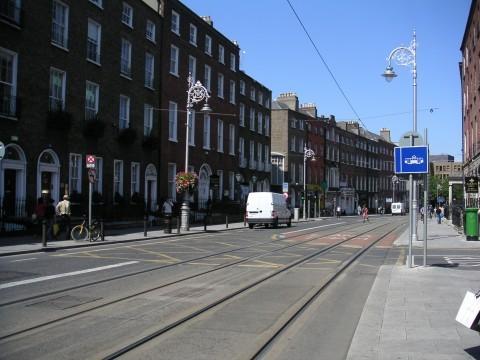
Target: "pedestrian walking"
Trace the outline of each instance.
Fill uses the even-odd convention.
[[[423,206],[421,206],[420,211],[421,217],[421,221],[424,222],[425,210]]]
[[[336,214],[337,218],[340,218],[342,209],[341,210],[341,206],[337,206],[336,210]]]
[[[437,206],[435,213],[436,213],[437,219],[437,223],[440,224],[441,224],[441,211],[440,207]]]
[[[68,195],[64,195],[63,200],[58,203],[56,207],[56,214],[60,217],[61,225],[61,229],[65,229],[66,233],[65,235],[65,239],[68,240],[70,239],[70,230],[71,224],[70,226],[71,218],[71,206]]]
[[[357,211],[358,216],[361,216],[362,214],[362,207],[359,205],[358,204]]]
[[[368,207],[366,206],[364,206],[362,210],[363,223],[365,223],[365,221],[369,222],[368,213]]]

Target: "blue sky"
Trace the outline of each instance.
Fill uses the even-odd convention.
[[[381,0],[290,0],[335,77],[368,130],[377,133],[383,127],[390,128],[393,141],[397,141],[403,133],[413,128],[413,97],[411,67],[393,66],[398,76],[389,84],[380,76],[387,64],[386,59],[391,50],[399,46],[410,44],[414,28],[417,35],[417,47],[418,131],[423,134],[424,128],[428,129],[431,154],[444,153],[454,155],[456,161],[461,161],[461,93],[458,63],[461,59],[460,47],[465,28],[471,0],[404,0],[392,2]],[[241,68],[251,76],[272,90],[273,100],[282,92],[296,92],[301,103],[312,102],[316,104],[319,114],[327,115],[334,114],[337,120],[354,120],[356,116],[338,89],[333,80],[312,46],[286,0],[251,0],[237,1],[215,0],[182,0],[185,4],[199,15],[211,15],[215,28],[232,40],[237,40],[242,51]]]

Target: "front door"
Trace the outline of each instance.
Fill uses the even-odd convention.
[[[15,204],[17,196],[16,183],[17,185],[17,171],[13,169],[5,169],[4,174],[4,187],[3,192],[4,196],[3,203],[3,211],[6,216],[15,216]]]

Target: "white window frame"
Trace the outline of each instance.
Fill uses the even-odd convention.
[[[170,101],[169,104],[169,131],[168,135],[169,137],[169,141],[173,141],[176,142],[178,141],[177,137],[178,129],[177,121],[178,117],[178,104],[174,102]]]
[[[128,4],[129,3],[123,2],[122,7],[122,12],[121,19],[122,23],[126,25],[131,28],[133,28],[133,7]]]
[[[230,70],[234,71],[235,73],[236,69],[236,57],[234,53],[230,53]]]
[[[101,31],[102,29],[100,24],[93,20],[89,18],[88,20],[87,29],[87,61],[90,61],[98,65],[100,65],[101,57]],[[95,58],[90,57],[89,51],[89,47],[91,44],[95,45],[95,50],[96,50],[95,54]],[[90,28],[93,28],[93,26],[96,30],[96,34],[90,34]],[[90,37],[90,35],[96,35],[96,38]]]
[[[96,157],[95,160],[96,181],[93,184],[93,191],[95,191],[102,195],[103,191],[103,158],[101,157]]]
[[[188,70],[192,77],[192,80],[195,81],[196,79],[196,68],[197,60],[195,56],[189,55],[188,60]]]
[[[146,25],[146,39],[147,39],[153,43],[156,43],[156,25],[153,21],[149,20],[147,20]]]
[[[92,116],[96,116],[98,112],[99,106],[99,85],[95,83],[86,80],[85,106],[85,119],[87,120],[91,120]],[[89,94],[89,90],[93,90],[92,92],[94,99],[93,98],[94,102],[93,105],[89,100],[88,96]]]
[[[118,192],[120,196],[124,196],[123,181],[123,160],[120,160],[114,159],[113,172],[113,199],[115,202],[115,194]]]
[[[49,100],[49,111],[55,111],[64,110],[65,106],[66,72],[56,68],[52,67],[50,69],[50,77]],[[55,80],[55,76],[58,76],[60,83],[60,87],[58,87]]]
[[[259,134],[262,134],[263,128],[263,114],[259,111],[257,114],[257,130]]]
[[[155,56],[152,54],[146,51],[145,56],[145,87],[149,88],[150,89],[154,89],[155,73],[154,74],[155,64]]]
[[[176,200],[176,189],[175,178],[177,173],[176,164],[177,163],[168,163],[167,168],[167,197],[171,198],[172,200]]]
[[[217,91],[217,95],[218,97],[223,99],[224,97],[224,76],[222,73],[218,73]]]
[[[62,2],[57,0],[54,0],[52,4],[52,24],[51,43],[63,49],[68,49],[69,25],[69,6]],[[56,7],[61,7],[64,11],[64,20],[60,17],[55,18],[56,10],[55,12]]]
[[[180,35],[180,16],[176,11],[172,10],[171,21],[171,31],[176,34],[179,35]]]
[[[265,117],[265,133],[264,135],[268,137],[270,136],[270,116],[267,114]]]
[[[204,114],[203,133],[203,149],[210,150],[211,148],[211,119],[209,114]]]
[[[189,43],[194,46],[196,47],[197,45],[197,32],[198,34],[197,28],[195,25],[190,23],[189,30]]]
[[[4,105],[9,106],[5,114],[8,115],[15,116],[16,112],[16,105],[17,83],[18,54],[5,48],[0,47],[0,60],[4,58],[7,65],[11,65],[10,71],[1,68],[0,76],[5,75],[10,75],[12,79],[7,79],[0,77],[0,84],[4,89],[9,88],[11,92],[3,95],[10,96],[2,106],[1,111],[4,112]]]
[[[231,155],[235,155],[235,125],[231,124],[229,124],[229,154]]]
[[[225,64],[225,49],[223,45],[219,44],[218,47],[218,60],[221,64]]]
[[[82,193],[82,155],[77,153],[69,153],[69,192],[76,192],[80,194]]]
[[[253,101],[257,100],[256,99],[256,90],[254,86],[252,85],[250,88],[250,99]]]
[[[140,193],[140,163],[138,162],[131,162],[131,167],[130,172],[131,170],[130,183],[130,196],[133,196],[134,193]]]
[[[207,55],[212,56],[212,37],[208,35],[205,35],[205,52]]]
[[[234,80],[230,80],[229,102],[232,104],[235,104],[236,102],[235,95],[235,89],[236,85]]]
[[[263,106],[263,93],[262,91],[258,91],[258,103]]]
[[[239,137],[239,149],[238,147],[239,155],[238,153],[240,160],[243,160],[245,157],[245,139],[243,137]]]
[[[144,104],[144,130],[143,132],[144,136],[150,136],[152,135],[153,123],[153,106],[149,104]]]
[[[119,102],[119,124],[118,122],[119,129],[124,129],[130,127],[130,97],[124,95],[120,95]]]
[[[178,77],[179,75],[178,71],[179,65],[178,67],[179,55],[179,48],[176,46],[172,44],[171,46],[170,53],[170,74],[171,74]]]
[[[245,104],[241,103],[239,103],[239,126],[245,127]]]
[[[219,119],[217,121],[217,152],[223,153],[224,151],[224,124],[223,120]]]
[[[251,131],[255,131],[255,108],[251,107],[250,110],[250,129]]]
[[[239,91],[241,95],[245,95],[245,88],[246,90],[245,82],[244,80],[240,80],[239,87]]]
[[[132,73],[132,43],[128,40],[122,37],[121,42],[121,63],[120,74],[129,78],[130,80]]]
[[[249,147],[249,163],[252,164],[254,162],[255,158],[255,144],[254,140],[250,140]]]
[[[209,65],[205,65],[204,68],[204,84],[203,84],[210,93],[211,91],[211,68]]]

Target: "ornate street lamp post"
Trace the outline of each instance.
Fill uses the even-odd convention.
[[[395,201],[395,187],[397,183],[398,185],[399,180],[397,176],[395,175],[393,175],[392,178],[392,205]]]
[[[208,104],[208,98],[210,97],[206,88],[198,80],[195,84],[190,73],[188,77],[187,106],[187,118],[186,127],[185,150],[185,173],[189,173],[189,133],[192,114],[195,104],[205,100],[205,103],[200,112],[207,114],[211,112],[211,108]],[[181,208],[181,229],[185,231],[189,231],[189,218],[190,214],[189,199],[189,195],[186,190],[183,195],[183,202]]]
[[[402,46],[398,47],[391,51],[387,59],[388,65],[385,71],[382,75],[389,82],[395,77],[397,76],[392,67],[392,59],[395,60],[398,65],[407,66],[412,66],[413,86],[413,132],[411,136],[411,146],[414,146],[414,139],[413,135],[417,130],[417,89],[416,50],[416,35],[414,31],[413,35],[413,39],[409,47]],[[409,196],[410,204],[409,223],[410,227],[409,250],[409,254],[407,264],[409,268],[412,266],[412,242],[417,240],[416,227],[416,214],[417,206],[416,183],[413,178],[413,174],[409,174]]]
[[[306,220],[306,202],[307,198],[306,185],[306,162],[307,158],[314,158],[315,154],[313,150],[306,147],[304,147],[304,155],[303,174],[303,186],[304,190],[303,209],[303,219]]]

